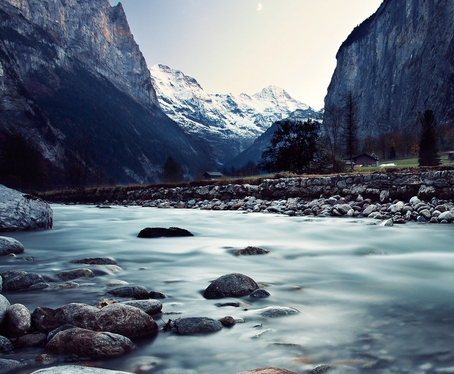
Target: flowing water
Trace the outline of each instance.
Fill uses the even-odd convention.
[[[70,302],[94,303],[106,297],[112,282],[122,281],[164,293],[162,320],[156,319],[161,327],[170,318],[197,316],[219,318],[228,315],[245,321],[212,335],[181,336],[161,331],[156,338],[136,339],[137,347],[132,353],[117,359],[95,362],[101,367],[127,371],[157,373],[232,373],[265,366],[283,367],[301,373],[323,364],[338,367],[332,373],[454,373],[454,225],[415,224],[384,227],[369,219],[287,217],[269,214],[124,207],[101,209],[90,206],[54,206],[54,230],[9,234],[24,243],[27,252],[16,258],[0,258],[1,271],[13,269],[37,272],[47,277],[54,277],[56,272],[77,267],[72,261],[87,257],[113,257],[121,271],[99,267],[96,278],[79,279],[80,287],[66,290],[53,289],[5,294],[12,303],[21,302],[31,310],[38,306],[59,307]],[[221,300],[206,300],[201,294],[213,279],[233,271],[248,275],[271,293],[270,297],[253,301],[248,297],[222,299],[222,302],[238,301],[241,306],[216,306]],[[140,239],[136,236],[141,229],[154,226],[165,227],[176,226],[190,230],[196,236],[181,238]],[[301,312],[294,316],[260,319],[255,310],[270,306],[294,307]],[[234,257],[232,250],[255,246],[270,250],[268,255]]]

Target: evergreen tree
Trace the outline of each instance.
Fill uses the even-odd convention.
[[[183,168],[173,157],[169,156],[166,161],[163,167],[163,178],[162,176],[163,181],[167,183],[172,182],[179,182],[183,180],[184,176],[184,172]]]
[[[355,99],[352,93],[349,93],[345,98],[345,106],[344,123],[342,128],[343,142],[345,154],[347,158],[350,162],[351,167],[353,170],[353,156],[357,153],[358,143],[357,133],[358,129],[357,118],[357,104]]]
[[[430,110],[426,110],[420,118],[421,131],[420,131],[419,154],[418,162],[420,166],[436,166],[441,164],[440,156],[438,154],[438,148],[436,138],[436,123],[434,113]]]
[[[288,171],[293,172],[302,172],[308,170],[316,157],[317,149],[317,142],[319,135],[320,123],[310,119],[304,122],[285,119],[276,123],[278,127],[271,140],[270,145],[262,154],[259,166],[264,170],[270,172]]]

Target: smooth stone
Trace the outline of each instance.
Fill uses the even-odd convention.
[[[23,245],[17,240],[13,238],[8,237],[0,236],[0,256],[3,256],[11,254],[20,254],[24,253],[25,249]]]
[[[232,317],[230,316],[226,316],[218,320],[222,323],[222,325],[225,327],[231,327],[235,325],[236,324],[236,320]]]
[[[47,338],[46,334],[40,333],[32,333],[34,334],[30,334],[24,335],[18,338],[15,342],[15,348],[25,348],[38,347],[40,346],[44,347],[45,344],[47,340]]]
[[[131,298],[138,299],[142,300],[149,299],[149,293],[144,287],[140,286],[125,286],[123,287],[119,287],[112,290],[109,290],[107,293],[117,297]]]
[[[46,350],[54,353],[68,355],[76,355],[81,357],[100,358],[104,358],[116,356],[124,354],[132,350],[135,346],[133,342],[127,337],[117,334],[109,332],[97,332],[80,328],[73,328],[67,330],[61,331],[54,336],[46,345]]]
[[[4,323],[8,336],[9,337],[16,338],[24,335],[30,330],[31,326],[31,316],[30,312],[27,307],[21,304],[13,304],[8,307],[6,311],[5,319]]]
[[[134,374],[131,372],[119,371],[100,368],[72,365],[64,365],[60,366],[57,366],[38,370],[31,373],[32,374]]]
[[[3,323],[6,315],[6,312],[8,308],[10,305],[10,303],[7,298],[0,294],[0,327]]]
[[[248,295],[259,288],[256,282],[251,278],[245,275],[238,273],[230,273],[222,276],[218,278],[209,285],[204,292],[203,296],[208,299],[213,299],[227,297],[232,297],[243,296]]]
[[[171,322],[171,328],[173,332],[183,335],[198,334],[205,333],[209,333],[216,332],[222,329],[223,326],[221,322],[207,317],[188,317],[186,318],[180,318],[176,320]]]
[[[252,298],[258,299],[259,298],[265,298],[270,296],[270,294],[267,290],[263,289],[258,289],[250,294],[249,297]]]
[[[282,317],[287,316],[298,314],[300,313],[297,309],[288,307],[276,306],[271,306],[266,308],[265,308],[258,311],[258,314],[263,317],[274,318]]]
[[[176,227],[164,228],[157,227],[149,228],[149,227],[140,231],[138,235],[139,238],[149,238],[172,237],[184,237],[195,236],[187,230]]]
[[[0,373],[13,373],[13,370],[15,370],[20,368],[25,365],[19,361],[0,358]]]
[[[41,275],[36,273],[17,272],[21,274],[11,277],[7,276],[7,281],[4,276],[3,290],[8,291],[13,291],[26,290],[30,288],[35,285],[43,285],[42,288],[46,287],[47,283],[45,283]]]
[[[11,351],[15,348],[14,347],[10,340],[7,338],[3,336],[0,336],[0,353]]]
[[[94,273],[89,269],[83,268],[79,269],[75,269],[64,271],[57,273],[57,275],[60,279],[64,281],[68,281],[80,278],[92,278],[94,277]]]
[[[162,310],[162,303],[156,300],[149,299],[147,300],[133,300],[120,302],[120,304],[128,305],[134,307],[141,309],[143,311],[149,315],[157,314],[161,312]]]

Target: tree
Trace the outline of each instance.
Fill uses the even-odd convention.
[[[331,155],[334,160],[340,154],[339,149],[339,143],[342,126],[342,108],[338,106],[332,104],[325,107],[323,122],[323,126],[328,142]]]
[[[438,148],[436,138],[436,123],[434,113],[430,110],[426,110],[422,116],[420,116],[420,127],[421,125],[419,148],[419,154],[418,161],[420,166],[436,166],[441,164],[440,156],[438,154]]]
[[[358,143],[357,133],[358,129],[357,118],[357,104],[355,99],[352,93],[349,93],[345,98],[345,105],[344,122],[342,128],[342,135],[345,154],[349,161],[352,169],[353,169],[353,156],[357,153]]]
[[[179,182],[183,180],[184,176],[184,170],[183,168],[173,157],[169,156],[166,161],[163,167],[163,176],[162,178],[164,182],[168,183],[175,182]]]
[[[288,171],[293,172],[302,172],[308,170],[316,157],[317,149],[317,142],[319,135],[320,123],[310,119],[304,122],[287,119],[276,122],[277,129],[273,135],[269,146],[262,154],[259,166],[264,170],[270,172]]]

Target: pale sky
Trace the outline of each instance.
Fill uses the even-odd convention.
[[[251,95],[272,84],[285,89],[290,95],[317,110],[322,108],[327,89],[336,65],[335,56],[340,46],[354,28],[377,10],[383,0],[169,0],[121,0],[133,34],[149,66],[157,64],[164,64],[196,79],[207,93],[246,93]],[[119,1],[110,0],[113,6]]]

